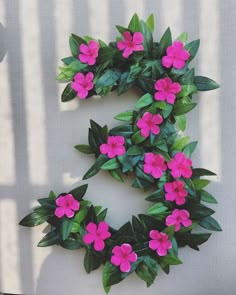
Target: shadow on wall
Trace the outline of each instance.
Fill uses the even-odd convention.
[[[6,40],[6,29],[2,24],[1,22],[0,24],[0,62],[2,62],[7,51]]]

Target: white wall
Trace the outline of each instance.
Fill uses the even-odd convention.
[[[121,294],[198,295],[232,295],[235,288],[236,258],[235,246],[236,240],[235,181],[236,163],[235,159],[236,143],[235,123],[236,67],[235,61],[236,47],[236,2],[232,0],[225,1],[219,0],[180,0],[176,1],[138,0],[121,1],[102,0],[0,0],[0,61],[0,152],[0,291],[11,293],[47,295],[58,294],[104,294],[101,283],[101,269],[87,276],[83,268],[83,251],[70,252],[57,247],[49,248],[37,248],[36,243],[43,236],[44,225],[35,229],[20,228],[17,223],[34,206],[36,198],[46,196],[50,189],[60,192],[75,186],[93,161],[91,157],[84,156],[73,150],[73,145],[87,141],[87,129],[90,118],[114,126],[113,116],[123,110],[131,108],[137,98],[134,92],[118,97],[114,94],[99,101],[60,103],[60,95],[64,86],[56,83],[55,78],[61,58],[69,55],[68,37],[71,32],[81,35],[88,35],[108,41],[116,37],[115,24],[126,25],[135,11],[144,19],[151,13],[155,14],[156,27],[155,36],[157,40],[169,25],[175,38],[183,31],[188,31],[190,41],[201,37],[201,47],[195,62],[197,72],[212,78],[221,84],[220,90],[199,94],[199,106],[188,116],[189,122],[187,133],[195,140],[200,140],[194,159],[195,166],[204,167],[217,172],[218,176],[208,189],[219,199],[215,216],[222,226],[224,231],[213,235],[207,243],[197,252],[187,248],[180,251],[180,257],[184,262],[182,266],[173,267],[169,276],[161,273],[153,286],[147,290],[143,282],[132,276],[119,285],[112,288],[111,295]],[[90,180],[88,198],[109,208],[109,222],[114,226],[119,226],[133,214],[145,211],[148,205],[143,200],[143,193],[131,188],[129,182],[123,185],[112,181],[104,172]]]

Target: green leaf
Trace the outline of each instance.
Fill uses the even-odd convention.
[[[71,88],[71,84],[68,84],[65,88],[61,96],[61,100],[62,102],[66,102],[74,99],[77,95],[77,93]]]
[[[193,93],[197,92],[197,89],[195,85],[181,85],[181,92],[177,94],[177,96],[178,98],[185,97]]]
[[[122,177],[119,172],[115,170],[111,170],[110,172],[109,170],[110,175],[116,180],[123,183],[124,181]]]
[[[151,104],[152,104],[153,100],[153,96],[149,93],[147,93],[141,97],[137,102],[135,105],[136,110],[137,109],[140,109],[145,107]]]
[[[190,138],[191,137],[187,136],[185,137],[184,137],[177,139],[173,145],[171,146],[171,150],[175,150],[182,151],[187,144]]]
[[[195,220],[201,219],[205,217],[209,216],[215,213],[215,211],[210,208],[207,207],[201,204],[190,204],[187,206],[190,213],[191,219],[197,219]]]
[[[100,76],[100,77],[97,81],[95,86],[96,88],[97,93],[99,93],[103,90],[101,89],[108,86],[113,86],[120,77],[121,74],[120,71],[119,71],[115,69],[107,69],[104,74]]]
[[[193,178],[196,178],[202,176],[212,176],[216,175],[215,173],[209,170],[201,168],[196,168],[192,170],[193,172]]]
[[[62,62],[67,65],[71,64],[72,62],[78,60],[78,59],[72,56],[68,57],[61,59]]]
[[[68,238],[70,233],[72,229],[73,224],[73,220],[71,219],[67,219],[67,218],[63,220],[62,225],[62,239],[65,240]]]
[[[211,194],[204,190],[202,190],[198,193],[200,193],[200,197],[202,201],[209,203],[215,204],[219,203],[217,201]]]
[[[172,43],[172,37],[170,28],[168,27],[164,34],[163,35],[160,41],[159,46],[160,52],[160,56],[163,56],[165,54],[167,47],[171,45]]]
[[[188,233],[181,234],[178,239],[179,244],[185,246],[183,245],[187,245],[196,250],[199,250],[198,246],[202,244],[208,240],[211,235],[210,233],[198,233],[194,234],[187,232]]]
[[[151,32],[149,28],[144,21],[141,20],[140,23],[140,32],[143,34],[144,38],[143,44],[145,51],[146,51],[150,54],[152,52],[153,42],[153,37]]]
[[[146,138],[142,136],[141,135],[140,131],[135,132],[132,136],[131,139],[134,144],[138,144],[146,140]]]
[[[116,25],[116,27],[118,31],[122,36],[124,32],[128,30],[129,29],[122,26]]]
[[[117,135],[127,137],[129,138],[132,133],[133,135],[133,126],[129,124],[124,124],[122,125],[121,125],[111,129],[109,133],[111,134],[109,135]]]
[[[195,40],[185,45],[184,49],[188,51],[190,53],[190,57],[189,57],[188,61],[191,61],[195,56],[199,48],[200,42],[199,38],[198,40]]]
[[[85,194],[87,190],[88,186],[88,184],[84,184],[84,185],[78,187],[70,191],[69,193],[73,195],[76,200],[81,201]]]
[[[114,119],[126,122],[129,122],[133,120],[133,110],[128,110],[130,111],[126,111],[119,114],[114,117]]]
[[[213,217],[209,216],[207,217],[206,217],[199,222],[199,224],[200,226],[209,230],[216,231],[222,231],[222,230],[219,224]]]
[[[41,224],[45,222],[50,218],[53,216],[53,212],[48,211],[42,212],[36,211],[31,213],[22,219],[19,223],[19,225],[25,226],[28,227],[33,227]]]
[[[144,260],[139,264],[135,271],[136,273],[140,278],[146,282],[147,286],[148,287],[153,284],[154,281],[157,275],[158,269],[158,262],[149,256],[145,256]]]
[[[149,208],[147,212],[149,215],[153,215],[156,216],[168,210],[169,209],[165,206],[160,202],[153,205],[153,206]]]
[[[61,241],[60,246],[61,246],[66,249],[71,250],[75,250],[79,249],[83,247],[83,245],[81,241],[71,237],[70,237],[65,240],[66,241]]]
[[[187,42],[188,34],[187,32],[183,32],[178,38],[175,39],[182,42],[185,44]]]
[[[79,45],[78,43],[73,36],[70,36],[69,39],[69,43],[71,52],[74,57],[77,57],[79,53]]]
[[[37,246],[40,247],[45,247],[55,245],[60,243],[60,235],[56,229],[55,229],[51,231],[44,236],[39,242]]]
[[[197,141],[193,141],[195,142],[192,142],[186,145],[183,151],[184,154],[189,158],[190,158],[196,147],[198,142]]]
[[[101,170],[101,166],[107,161],[108,161],[108,158],[106,156],[102,155],[100,155],[96,160],[96,161],[89,169],[85,174],[83,177],[83,180],[90,178],[95,175]]]
[[[89,273],[94,270],[100,267],[100,266],[103,262],[103,260],[102,256],[97,255],[93,252],[87,251],[86,252],[84,259],[84,267],[87,273]]]
[[[175,116],[175,119],[178,127],[181,131],[185,131],[186,127],[186,117],[185,115],[181,115],[179,116]]]
[[[195,76],[194,83],[198,90],[201,91],[207,91],[216,89],[220,87],[216,82],[209,78],[202,76]]]
[[[52,200],[55,200],[56,198],[56,194],[52,191],[50,191],[48,198]]]
[[[206,179],[193,179],[192,181],[194,185],[196,191],[199,191],[210,183],[210,181]]]
[[[149,29],[153,34],[154,30],[154,16],[152,13],[148,18],[146,22],[146,24]]]
[[[129,26],[128,24],[128,28],[132,33],[136,32],[139,32],[140,30],[140,23],[138,15],[135,13],[130,21]]]
[[[180,84],[182,85],[186,85],[193,84],[195,75],[195,71],[193,67],[192,69],[188,70],[180,79]]]
[[[81,144],[77,145],[73,147],[80,152],[87,154],[93,154],[93,151],[91,150],[89,145]]]
[[[162,257],[161,258],[161,263],[163,263],[169,265],[177,265],[182,264],[182,261],[176,256],[172,254],[167,254],[166,256]]]
[[[159,189],[155,191],[146,198],[145,200],[152,202],[157,202],[163,200],[164,196],[164,192],[163,189]]]
[[[109,160],[101,166],[101,169],[104,170],[113,170],[119,168],[120,168],[120,162],[116,159],[118,158],[114,158]]]
[[[86,207],[80,208],[80,209],[76,214],[74,218],[74,224],[73,222],[72,232],[77,232],[80,227],[80,223],[83,221],[84,221],[85,218],[89,209],[89,208],[87,205]]]
[[[144,151],[142,147],[136,145],[132,145],[127,151],[127,154],[130,156],[138,155],[143,154]]]
[[[184,98],[177,100],[173,107],[173,112],[174,116],[177,116],[182,115],[192,110],[197,104],[198,103],[193,103],[191,99],[188,97],[184,97]]]
[[[110,287],[122,281],[123,279],[121,276],[121,272],[120,272],[118,267],[115,266],[108,261],[107,261],[104,267],[102,277],[103,287],[106,293],[107,293],[110,291]]]

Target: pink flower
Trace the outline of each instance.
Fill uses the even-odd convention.
[[[191,159],[187,158],[184,153],[179,152],[177,153],[176,153],[173,159],[168,163],[167,164],[168,168],[172,170],[171,173],[172,176],[176,178],[179,177],[181,177],[181,175],[186,178],[190,178],[192,175],[192,171],[191,169],[192,163]]]
[[[141,129],[141,134],[142,136],[147,138],[150,134],[150,132],[156,135],[160,133],[160,129],[158,125],[159,123],[160,125],[163,121],[163,119],[161,115],[157,114],[153,115],[153,114],[149,112],[145,112],[142,117],[137,122],[137,127]]]
[[[123,136],[108,136],[108,139],[106,144],[102,144],[100,147],[100,152],[103,154],[107,154],[108,158],[114,158],[114,157],[123,155],[126,151],[124,146],[125,140]]]
[[[86,76],[82,73],[78,73],[74,76],[74,80],[71,84],[71,88],[75,90],[80,99],[85,99],[88,95],[88,91],[90,90],[94,87],[93,80],[94,76],[92,72],[88,72],[86,75]]]
[[[81,62],[83,63],[87,63],[89,65],[94,65],[98,56],[99,47],[99,43],[98,42],[94,40],[90,40],[88,44],[89,45],[83,44],[81,44],[79,48],[80,49],[80,53],[78,57]]]
[[[158,154],[148,153],[146,153],[144,159],[145,162],[144,167],[144,172],[147,174],[152,174],[153,177],[157,179],[157,178],[161,178],[162,174],[163,176],[163,170],[164,172],[167,168],[165,161],[162,155]]]
[[[101,221],[98,225],[98,227],[95,223],[91,222],[86,226],[86,229],[88,233],[84,235],[83,240],[85,244],[92,244],[94,241],[94,249],[97,251],[102,251],[105,247],[105,245],[104,240],[105,240],[111,236],[111,233],[107,230],[109,229],[108,225],[105,221]]]
[[[111,263],[116,266],[120,266],[120,271],[123,272],[129,272],[131,269],[131,263],[137,261],[137,254],[134,252],[132,252],[132,248],[130,244],[123,243],[121,246],[115,246],[112,251],[113,255],[111,258]]]
[[[145,49],[141,43],[143,42],[144,38],[141,32],[135,32],[133,35],[133,37],[129,31],[125,31],[123,34],[124,40],[118,41],[117,44],[117,48],[122,51],[123,50],[124,50],[122,55],[123,55],[124,58],[128,58],[134,51],[141,51]]]
[[[192,225],[192,221],[189,219],[190,215],[188,211],[184,209],[180,210],[178,209],[174,209],[171,215],[167,216],[166,221],[166,225],[169,226],[175,226],[175,231],[179,231],[181,227],[181,223],[184,227],[188,227]]]
[[[175,41],[172,46],[169,46],[166,51],[167,55],[162,58],[162,65],[167,68],[170,68],[173,64],[173,67],[177,69],[181,69],[184,68],[186,62],[190,56],[190,54],[187,50],[183,49],[183,43],[179,41]]]
[[[188,194],[188,193],[184,188],[184,184],[182,181],[178,180],[174,181],[165,183],[164,188],[166,192],[165,197],[166,200],[171,201],[175,201],[177,205],[183,205],[185,202],[185,198]]]
[[[167,234],[165,233],[160,232],[157,230],[151,230],[149,234],[149,235],[151,239],[149,242],[149,248],[153,249],[151,250],[156,250],[156,252],[159,256],[163,256],[167,255],[167,251],[172,248],[172,244]]]
[[[174,102],[176,98],[176,94],[180,92],[181,90],[181,86],[178,82],[172,83],[172,81],[169,77],[165,77],[167,78],[161,79],[155,82],[155,88],[157,91],[154,96],[155,100],[159,101],[163,101],[165,100],[170,104],[174,104]]]
[[[68,195],[63,195],[59,196],[56,200],[56,205],[58,206],[55,211],[55,215],[59,218],[62,218],[65,214],[68,218],[72,218],[74,215],[76,210],[77,211],[78,211],[80,207],[80,203],[74,198],[72,194],[66,194]]]

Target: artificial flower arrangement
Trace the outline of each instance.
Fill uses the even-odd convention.
[[[200,40],[187,43],[187,33],[184,33],[173,41],[170,29],[166,30],[159,42],[153,41],[154,21],[152,14],[145,23],[135,14],[127,27],[116,26],[120,35],[115,41],[108,44],[87,36],[83,38],[72,34],[69,40],[72,56],[62,59],[64,64],[56,80],[69,83],[62,94],[62,101],[66,102],[77,97],[82,100],[96,95],[105,96],[116,89],[118,96],[135,86],[140,92],[140,96],[133,109],[118,114],[115,119],[124,122],[117,127],[110,129],[91,120],[88,137],[88,145],[80,144],[75,147],[78,151],[95,156],[95,162],[82,179],[88,179],[102,170],[107,170],[112,177],[123,183],[125,175],[133,175],[133,187],[150,192],[146,199],[151,205],[147,212],[134,216],[119,229],[115,229],[105,221],[107,210],[84,198],[87,188],[85,184],[67,193],[56,194],[51,191],[48,198],[38,199],[40,205],[20,221],[20,225],[32,227],[46,222],[51,225],[51,230],[38,242],[40,247],[58,245],[70,250],[85,248],[84,266],[87,274],[104,264],[102,279],[104,290],[109,293],[111,286],[118,283],[134,272],[149,286],[153,283],[160,268],[168,275],[171,265],[177,265],[182,263],[178,256],[178,248],[188,246],[195,250],[199,250],[199,245],[207,241],[211,234],[207,232],[200,233],[195,231],[199,226],[211,231],[220,231],[221,227],[211,215],[215,212],[204,203],[217,204],[216,199],[204,189],[211,181],[201,177],[216,175],[212,172],[202,168],[194,168],[191,158],[198,142],[188,142],[190,137],[182,136],[186,126],[186,114],[197,105],[192,96],[198,92],[216,89],[220,86],[209,78],[195,75],[195,70],[189,66],[198,51]]]

